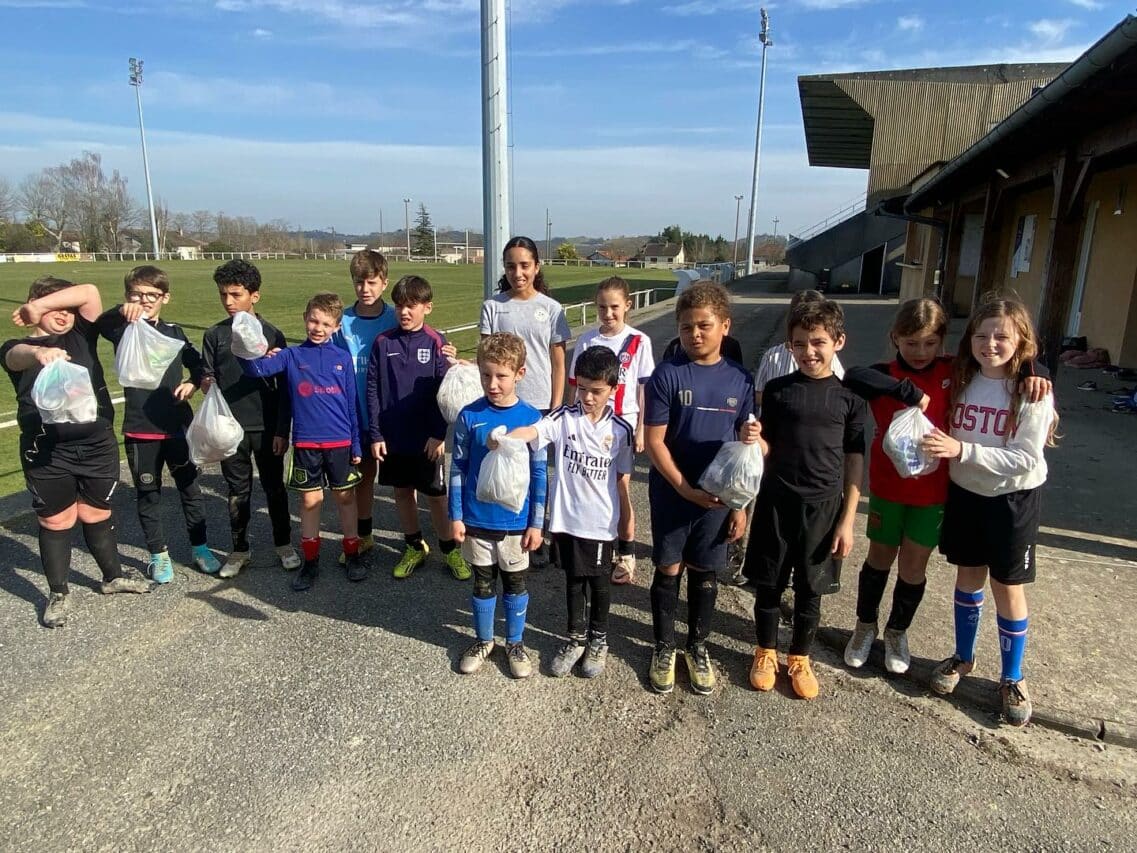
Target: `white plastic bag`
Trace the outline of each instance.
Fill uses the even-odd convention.
[[[32,388],[32,399],[39,411],[43,422],[51,424],[72,423],[91,423],[97,419],[97,401],[87,368],[62,358],[49,362],[38,374]]]
[[[128,324],[122,335],[116,354],[116,368],[121,386],[153,390],[158,388],[166,371],[183,348],[184,341],[173,339],[161,333],[143,318]]]
[[[887,430],[882,442],[883,449],[893,462],[901,477],[910,478],[927,475],[938,468],[940,460],[926,453],[921,447],[922,439],[935,430],[935,426],[918,407],[909,407],[896,412]]]
[[[701,488],[720,499],[726,506],[736,510],[745,508],[758,494],[764,470],[764,460],[759,443],[745,444],[740,441],[729,441],[724,443],[704,473],[699,484]],[[755,420],[751,414],[747,422]]]
[[[520,512],[528,496],[530,481],[530,452],[527,443],[520,440],[505,437],[506,428],[500,425],[490,433],[498,442],[498,448],[489,452],[483,460],[479,472],[476,496],[478,500],[496,503],[515,513]]]
[[[268,343],[264,333],[262,324],[257,318],[248,312],[240,311],[233,315],[232,328],[231,351],[237,357],[247,359],[257,359],[263,357],[268,351]]]
[[[244,436],[243,428],[235,418],[216,381],[210,388],[187,430],[186,436],[192,462],[199,466],[204,464],[222,461],[235,453]]]
[[[447,423],[454,423],[463,408],[483,396],[479,370],[476,364],[453,364],[444,376],[437,395],[437,400],[442,414]]]

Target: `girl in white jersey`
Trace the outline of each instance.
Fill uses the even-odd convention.
[[[628,283],[621,277],[613,276],[598,284],[595,300],[600,327],[583,333],[574,349],[568,372],[568,384],[575,386],[576,363],[579,356],[591,347],[603,346],[615,353],[619,362],[618,383],[611,399],[612,408],[634,431],[634,447],[636,454],[644,451],[643,410],[644,388],[655,368],[650,337],[626,323],[625,319],[632,306]],[[634,581],[635,567],[634,545],[635,539],[634,513],[630,504],[625,508],[627,523],[621,530],[614,562],[612,583],[625,584]]]
[[[941,532],[940,550],[957,568],[955,599],[955,654],[934,668],[931,685],[936,692],[948,695],[974,667],[976,639],[988,574],[996,606],[1002,668],[1000,684],[1004,718],[1012,725],[1024,726],[1031,715],[1031,704],[1022,673],[1028,622],[1025,585],[1035,580],[1035,551],[1040,515],[1040,488],[1048,475],[1043,450],[1053,444],[1057,420],[1052,394],[1032,404],[1022,397],[1017,377],[1021,366],[1037,354],[1036,336],[1027,309],[1017,300],[994,298],[981,305],[969,321],[954,367],[953,388],[949,411],[950,435],[937,429],[923,441],[925,449],[937,457],[950,459],[950,481]]]

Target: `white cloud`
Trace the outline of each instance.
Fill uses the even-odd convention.
[[[267,39],[271,38],[273,34],[271,30],[260,28],[253,29],[252,35],[256,38],[261,39]]]
[[[1029,23],[1028,30],[1044,44],[1055,44],[1063,41],[1068,31],[1076,22],[1071,19],[1040,19]]]
[[[831,10],[852,7],[866,4],[872,0],[801,0],[801,4],[804,8],[816,10]]]
[[[164,131],[152,126],[147,133],[155,190],[177,210],[219,209],[264,220],[281,218],[298,225],[333,224],[346,232],[376,229],[377,209],[401,213],[401,198],[408,196],[426,203],[436,223],[477,227],[481,218],[480,150],[475,146],[384,145],[348,140],[293,142]],[[690,144],[672,139],[663,144],[557,148],[517,148],[514,158],[515,232],[539,232],[546,206],[552,207],[559,232],[592,234],[643,233],[674,221],[694,230],[727,234],[734,228],[734,194],[748,191],[753,151],[748,143],[739,147],[708,146],[697,134]],[[83,149],[101,152],[105,168],[122,170],[137,195],[143,185],[136,128],[0,112],[6,143],[0,158],[0,174],[16,182],[27,174],[76,156]],[[759,211],[761,222],[776,216],[792,227],[807,225],[830,213],[839,201],[865,189],[866,172],[809,168],[804,152],[770,148],[764,149]]]
[[[909,16],[902,16],[897,19],[896,25],[898,30],[902,32],[917,32],[923,29],[925,22],[923,18],[915,15]]]
[[[1069,3],[1080,8],[1093,11],[1103,8],[1104,4],[1095,0],[1068,0]]]

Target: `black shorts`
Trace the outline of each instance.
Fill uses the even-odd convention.
[[[581,538],[565,533],[555,533],[553,536],[559,564],[569,578],[607,576],[612,573],[615,540],[594,540]]]
[[[1040,521],[1041,489],[1023,490],[997,496],[982,496],[961,487],[952,482],[949,486],[940,540],[940,551],[950,563],[965,566],[987,566],[993,579],[1006,585],[1030,583],[1035,580],[1035,549]]]
[[[757,586],[785,589],[792,581],[795,588],[807,588],[819,596],[840,591],[841,560],[832,555],[833,540],[844,502],[842,496],[807,502],[785,488],[763,488],[757,499],[743,570],[744,575]]]
[[[656,567],[681,563],[698,571],[716,572],[726,567],[728,557],[727,538],[729,512],[727,508],[705,509],[680,497],[670,485],[653,475],[649,480],[649,500],[651,508],[652,560]]]
[[[428,496],[435,497],[445,496],[447,492],[445,482],[445,455],[440,456],[438,460],[432,461],[423,453],[417,454],[389,454],[379,463],[378,480],[380,485],[393,487],[414,489]]]
[[[351,447],[325,448],[306,448],[294,447],[288,481],[288,487],[300,492],[321,490],[326,487],[336,491],[352,489],[361,481],[361,475],[351,461]]]
[[[49,444],[20,436],[20,455],[27,488],[32,497],[32,507],[37,516],[46,518],[59,514],[79,501],[96,509],[110,509],[112,496],[119,480],[119,448],[113,430],[109,429],[79,441]]]

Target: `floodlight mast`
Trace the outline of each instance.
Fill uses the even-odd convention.
[[[408,197],[403,199],[405,210],[405,227],[406,237],[407,259],[409,263],[411,257],[411,241],[409,223],[409,205],[412,200]]]
[[[766,8],[760,8],[761,26],[759,37],[762,47],[761,65],[756,137],[748,231],[748,251],[746,261],[746,272],[748,276],[754,273],[755,267],[754,259],[755,235],[757,224],[757,201],[759,182],[764,103],[767,49],[774,45],[770,33],[769,18]]]
[[[509,153],[508,134],[508,92],[505,0],[481,0],[482,121],[484,266],[483,288],[486,299],[495,294],[502,271],[502,255],[511,230]]]
[[[144,167],[144,172],[152,237],[152,246],[154,254],[156,260],[160,258],[160,251],[156,218],[151,182],[140,92],[143,80],[143,60],[131,57],[129,61],[130,73],[130,84],[135,88]]]

